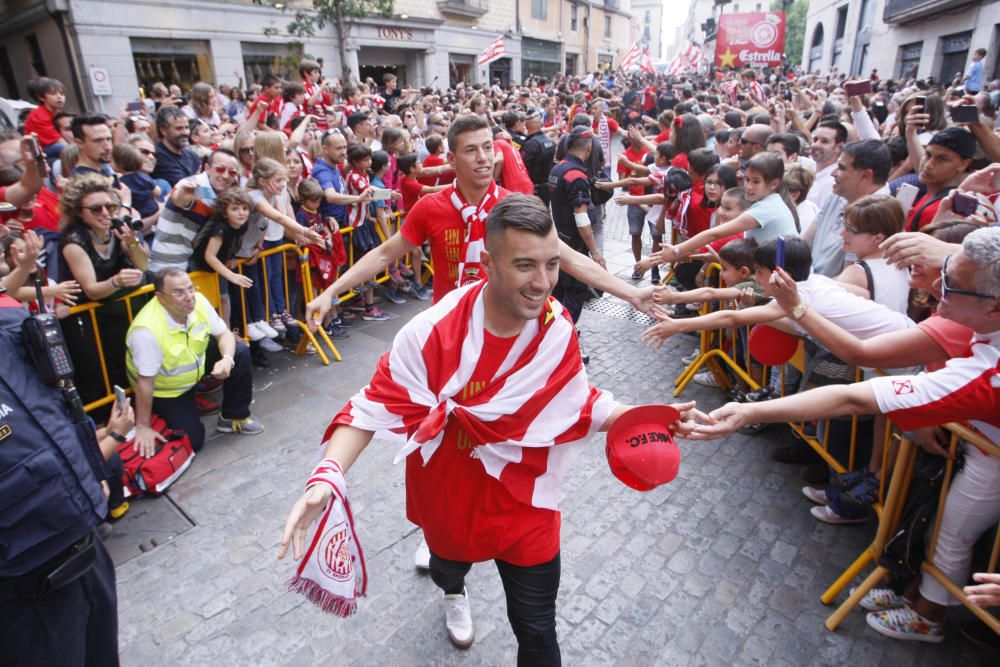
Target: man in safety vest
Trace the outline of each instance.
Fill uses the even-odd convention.
[[[165,421],[168,427],[186,431],[195,452],[201,449],[205,435],[195,400],[195,387],[205,373],[207,356],[214,358],[211,375],[223,381],[223,399],[216,430],[253,435],[263,431],[263,426],[250,412],[252,397],[252,366],[248,346],[239,342],[206,298],[196,292],[188,274],[177,268],[168,267],[158,272],[154,279],[155,295],[134,318],[127,334],[126,369],[135,394],[136,440],[141,455],[148,458],[154,454],[156,442],[165,439],[150,426],[153,412]],[[209,346],[212,336],[218,345]]]

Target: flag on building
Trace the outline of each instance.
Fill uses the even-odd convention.
[[[504,56],[505,52],[504,41],[503,36],[498,36],[487,48],[479,54],[478,64],[481,66],[486,65]]]

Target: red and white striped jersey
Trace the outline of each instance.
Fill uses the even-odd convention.
[[[368,176],[365,172],[355,169],[351,169],[348,173],[346,181],[348,195],[359,195],[369,188],[369,181]],[[348,226],[357,228],[365,224],[367,220],[367,214],[368,204],[361,202],[347,206],[347,217],[346,222]]]

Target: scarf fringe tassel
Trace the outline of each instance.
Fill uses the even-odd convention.
[[[307,599],[319,607],[325,613],[332,613],[345,619],[357,612],[357,599],[350,599],[332,594],[313,581],[297,575],[288,581],[286,588],[290,591],[303,594]]]

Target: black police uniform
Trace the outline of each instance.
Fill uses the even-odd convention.
[[[521,148],[521,153],[529,176],[534,185],[534,194],[547,204],[549,203],[549,196],[548,177],[555,163],[556,142],[541,130],[530,135],[523,144]]]
[[[583,204],[587,204],[589,217],[593,208],[591,201],[589,175],[586,165],[577,156],[567,153],[564,159],[553,167],[549,175],[548,181],[551,214],[559,237],[573,249],[589,256],[589,250],[579,232],[574,217],[574,209]],[[584,303],[591,295],[589,286],[561,270],[553,295],[567,308],[574,322],[578,320]]]
[[[44,665],[117,666],[117,607],[114,566],[94,529],[106,513],[107,504],[95,470],[94,457],[99,455],[96,442],[92,423],[75,425],[60,390],[42,383],[24,348],[19,331],[27,313],[15,300],[0,294],[0,667]]]

